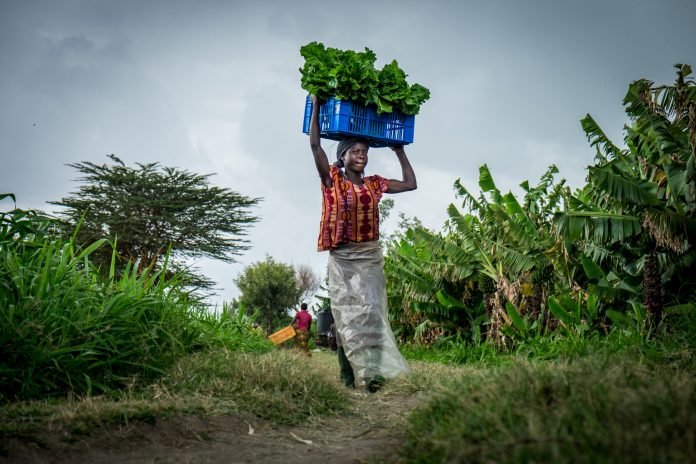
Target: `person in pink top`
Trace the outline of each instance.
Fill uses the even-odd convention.
[[[307,303],[302,303],[300,311],[297,312],[291,324],[295,329],[297,333],[296,337],[299,349],[309,356],[311,356],[308,346],[309,335],[312,321],[312,316],[307,312]]]

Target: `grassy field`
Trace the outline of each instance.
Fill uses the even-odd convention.
[[[692,304],[679,314],[670,314],[657,331],[613,329],[607,334],[568,331],[518,340],[508,352],[454,338],[446,339],[431,347],[403,347],[413,372],[390,383],[376,395],[347,390],[339,382],[335,354],[325,351],[307,359],[294,350],[274,349],[243,310],[212,314],[190,299],[184,285],[175,278],[166,278],[166,266],[157,271],[95,269],[88,255],[106,242],[80,249],[72,239],[56,236],[37,218],[18,213],[3,216],[0,231],[0,308],[0,439],[30,440],[59,429],[68,436],[136,423],[153,423],[190,413],[201,417],[246,415],[276,426],[303,426],[318,436],[360,437],[362,432],[327,428],[326,417],[344,417],[341,427],[351,427],[350,415],[365,414],[369,427],[396,431],[372,441],[373,450],[382,452],[380,461],[420,463],[461,462],[688,462],[696,453],[696,322]],[[399,452],[385,445],[406,441]],[[335,452],[344,457],[351,452],[338,448]],[[408,422],[402,417],[415,408]]]
[[[431,400],[412,415],[408,439],[402,454],[407,463],[457,462],[689,462],[696,453],[696,333],[693,315],[669,319],[658,336],[646,341],[635,340],[635,335],[615,334],[609,337],[582,339],[536,340],[517,348],[517,352],[509,355],[490,353],[479,356],[476,362],[479,367],[465,375],[445,381]],[[454,352],[428,353],[430,357],[457,358]]]
[[[682,330],[693,325],[685,320],[670,334],[630,347],[618,341],[590,340],[585,346],[587,354],[573,355],[575,343],[553,344],[556,359],[530,359],[529,348],[506,354],[490,352],[481,347],[477,362],[455,363],[441,361],[456,359],[457,348],[434,350],[407,350],[412,372],[390,383],[375,401],[382,402],[395,395],[403,401],[412,396],[420,404],[407,422],[394,422],[406,440],[401,452],[384,458],[396,462],[423,463],[456,462],[687,462],[696,451],[696,376],[693,332]],[[182,414],[214,415],[247,414],[280,426],[299,425],[310,434],[335,433],[316,423],[328,417],[350,414],[355,405],[372,399],[342,388],[338,379],[335,355],[328,351],[316,353],[309,360],[293,350],[275,350],[265,353],[245,353],[223,349],[194,353],[179,360],[157,381],[112,395],[9,403],[0,408],[0,433],[6,437],[30,436],[35,431],[60,428],[82,434],[100,425],[151,422]]]

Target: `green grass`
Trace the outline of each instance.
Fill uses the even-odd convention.
[[[465,364],[471,366],[485,367],[514,364],[521,359],[534,360],[573,360],[595,355],[602,356],[610,356],[622,353],[629,353],[659,362],[672,360],[676,357],[688,363],[689,358],[683,355],[696,350],[696,314],[686,313],[671,315],[665,319],[660,328],[649,337],[645,334],[637,331],[614,329],[606,335],[593,331],[578,335],[572,335],[555,332],[542,336],[537,336],[515,341],[511,350],[501,351],[486,342],[476,344],[458,337],[448,337],[431,347],[409,345],[402,347],[402,352],[408,359],[451,364]]]
[[[73,242],[50,234],[30,217],[2,213],[0,227],[0,436],[23,436],[47,428],[62,428],[71,433],[88,433],[95,425],[150,421],[172,414],[250,414],[277,424],[297,424],[346,410],[350,400],[338,381],[335,356],[327,353],[308,359],[291,350],[273,350],[263,334],[256,332],[245,312],[213,314],[192,302],[176,277],[164,279],[164,271],[139,273],[128,267],[117,276],[114,265],[106,275],[90,265],[89,254],[104,242],[82,249]],[[393,393],[436,392],[431,401],[412,416],[402,458],[407,462],[685,462],[696,452],[696,317],[689,311],[669,315],[662,326],[652,334],[616,328],[607,335],[592,332],[517,339],[511,351],[501,352],[487,344],[472,344],[456,338],[445,339],[433,348],[404,347],[414,372],[388,384]]]
[[[488,356],[479,367],[445,384],[428,405],[417,411],[411,418],[408,440],[403,449],[403,460],[409,463],[467,462],[627,462],[689,462],[696,453],[696,332],[696,315],[686,314],[668,318],[655,336],[647,339],[635,334],[617,331],[605,337],[559,337],[530,340],[518,346],[515,352]],[[441,360],[457,358],[451,351],[439,354]]]
[[[608,361],[589,358],[581,361],[542,363],[522,362],[515,366],[485,369],[472,376],[462,378],[448,386],[428,406],[414,414],[404,454],[407,462],[420,463],[449,462],[687,462],[696,452],[696,379],[693,374],[664,368],[651,368],[631,359]]]
[[[401,350],[405,357],[410,360],[415,360],[451,364],[458,364],[472,366],[487,366],[505,364],[510,362],[508,354],[499,352],[494,346],[484,343],[478,344],[474,344],[458,339],[455,338],[446,340],[432,347],[426,347],[414,345],[403,346]]]
[[[0,214],[0,352],[0,403],[20,399],[36,399],[57,395],[114,392],[135,381],[148,381],[161,375],[179,358],[189,353],[212,347],[223,347],[242,350],[268,350],[271,346],[262,334],[256,334],[244,313],[215,315],[193,302],[177,276],[167,276],[166,266],[157,272],[140,272],[129,264],[117,276],[115,256],[109,272],[99,272],[89,261],[90,254],[107,243],[101,241],[84,248],[78,247],[74,241],[52,234],[45,222],[23,212]]]
[[[297,424],[312,416],[335,413],[345,408],[347,401],[342,387],[335,381],[329,369],[322,373],[317,371],[314,365],[308,366],[309,360],[295,350],[279,350],[264,354],[248,354],[222,350],[214,352],[198,353],[181,360],[168,375],[152,388],[174,396],[183,396],[201,399],[201,404],[208,403],[207,411],[216,414],[232,411],[247,411],[258,417],[280,424]]]
[[[137,421],[156,422],[159,418],[180,414],[204,414],[208,415],[249,414],[276,424],[300,424],[314,417],[335,414],[345,410],[349,402],[345,390],[338,381],[335,363],[313,362],[293,350],[278,350],[263,354],[221,349],[196,353],[183,358],[173,365],[160,379],[146,386],[121,391],[118,395],[64,398],[30,401],[20,401],[0,406],[0,437],[19,436],[33,437],[35,432],[46,429],[65,430],[67,434],[82,434],[104,424],[126,425]]]

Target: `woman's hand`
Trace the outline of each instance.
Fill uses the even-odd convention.
[[[403,145],[394,145],[389,147],[393,150],[391,151],[393,151],[398,154],[403,153],[405,153]]]

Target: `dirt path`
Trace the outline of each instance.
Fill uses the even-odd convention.
[[[292,427],[276,426],[253,417],[186,415],[158,419],[151,423],[140,422],[120,427],[102,427],[85,434],[69,433],[63,430],[42,433],[28,439],[14,439],[4,445],[9,454],[0,458],[0,463],[65,463],[69,462],[132,463],[282,463],[290,464],[327,463],[337,464],[398,462],[398,449],[403,440],[406,421],[411,410],[426,399],[421,393],[409,394],[400,391],[392,391],[388,388],[373,395],[357,391],[348,393],[354,398],[348,413],[330,418],[315,418],[308,424]]]

